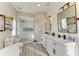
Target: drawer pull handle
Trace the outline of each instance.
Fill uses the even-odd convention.
[[[52,44],[56,45],[58,44],[54,43]]]
[[[56,54],[56,49],[53,49],[53,53]]]

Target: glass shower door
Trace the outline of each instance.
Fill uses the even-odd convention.
[[[20,41],[25,41],[23,42],[31,40],[32,42],[34,39],[34,21],[27,21],[28,18],[23,19],[25,18],[19,18],[19,20],[17,20],[17,37],[18,37],[22,40]],[[30,17],[29,19],[31,19]]]

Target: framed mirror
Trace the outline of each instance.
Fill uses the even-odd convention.
[[[13,30],[13,17],[9,16],[5,16],[5,30],[13,31],[11,30]]]
[[[4,31],[5,29],[5,16],[4,15],[0,15],[0,31]]]
[[[76,14],[76,4],[74,4],[70,6],[66,9],[62,11],[57,14],[58,27],[58,31],[60,32],[69,33],[77,33],[77,27]]]

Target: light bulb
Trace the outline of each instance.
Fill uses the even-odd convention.
[[[41,4],[37,4],[38,8],[40,5]]]

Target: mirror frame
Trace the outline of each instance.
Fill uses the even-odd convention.
[[[3,24],[1,24],[3,27],[3,29],[0,29],[0,32],[5,31],[5,15],[1,15],[0,13],[0,17],[2,18]]]
[[[62,29],[60,31],[61,26],[60,26],[58,18],[58,14],[61,13],[62,11],[60,12],[57,14],[57,22],[58,28],[58,32],[69,33],[70,33],[74,34],[78,32],[77,27],[77,19],[74,20],[76,20],[76,24],[75,22],[76,26],[76,31],[74,33],[70,32],[63,32]],[[64,10],[63,11],[64,11],[69,8],[75,5],[75,18],[77,18],[76,6],[76,4],[74,4],[70,6]]]

